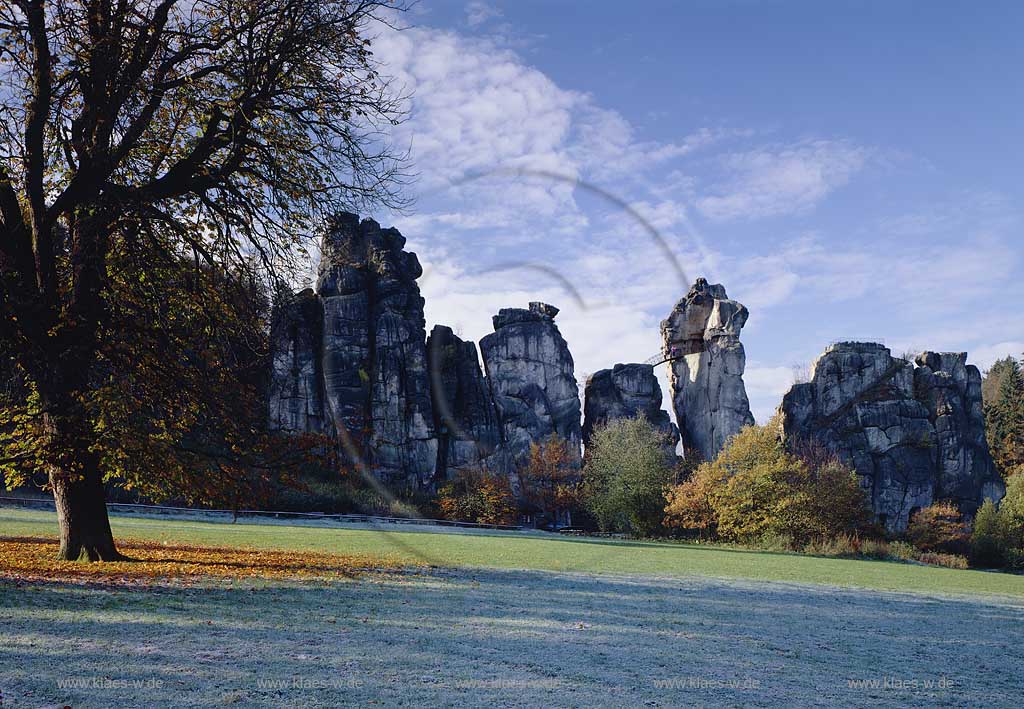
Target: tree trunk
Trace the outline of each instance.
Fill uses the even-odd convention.
[[[60,541],[58,558],[63,560],[114,561],[127,559],[117,551],[113,538],[105,502],[105,491],[98,471],[92,469],[79,476],[73,477],[53,472],[50,477],[58,518]]]
[[[105,493],[97,455],[89,450],[86,436],[81,433],[88,428],[81,419],[84,415],[80,407],[65,402],[58,408],[63,414],[45,414],[45,425],[49,433],[49,481],[54,498],[58,520],[60,544],[58,560],[114,561],[127,559],[117,551],[113,538],[105,502]]]

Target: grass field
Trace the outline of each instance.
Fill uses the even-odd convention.
[[[117,516],[111,520],[116,535],[154,541],[327,552],[342,554],[392,555],[411,562],[423,562],[439,566],[604,573],[637,573],[662,576],[699,576],[821,584],[880,590],[951,594],[993,594],[1024,597],[1024,576],[977,571],[965,571],[893,562],[820,558],[793,554],[771,553],[709,546],[560,537],[554,535],[483,531],[432,531],[401,528],[360,529],[278,524],[229,524],[204,522],[191,519],[153,519]],[[54,536],[56,523],[53,513],[0,508],[0,536]]]
[[[210,578],[189,586],[170,584],[149,587],[0,581],[0,707],[333,707],[354,705],[539,707],[814,706],[1015,706],[1024,692],[1018,661],[1024,642],[1024,594],[1021,577],[889,563],[823,559],[692,546],[569,539],[495,532],[384,531],[288,525],[227,525],[190,520],[117,517],[113,526],[120,537],[202,545],[216,544],[365,556],[391,555],[420,563],[402,571],[375,571],[336,580]],[[54,535],[52,514],[0,509],[0,535]]]

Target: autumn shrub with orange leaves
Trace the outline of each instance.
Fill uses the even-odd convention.
[[[531,444],[529,458],[520,472],[525,502],[538,511],[540,517],[556,523],[581,506],[581,473],[578,463],[578,455],[573,457],[568,443],[554,434],[539,442]]]
[[[910,518],[906,532],[907,539],[917,548],[925,552],[937,552],[951,554],[966,554],[970,536],[969,526],[965,523],[959,509],[952,502],[938,502],[918,510]]]
[[[444,518],[456,521],[471,522],[483,524],[508,525],[514,524],[516,516],[516,508],[515,497],[507,477],[493,474],[478,468],[465,468],[456,472],[455,476],[439,490],[437,504],[440,512]]]

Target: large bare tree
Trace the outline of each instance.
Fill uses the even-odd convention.
[[[167,264],[191,262],[226,273],[255,261],[270,272],[285,269],[323,214],[369,202],[395,202],[401,165],[388,150],[381,128],[399,117],[399,104],[375,68],[369,46],[375,15],[389,9],[373,0],[0,0],[0,342],[26,387],[31,404],[24,415],[38,423],[39,440],[6,453],[6,461],[45,470],[57,505],[62,559],[118,560],[103,499],[104,457],[98,452],[94,380],[105,337],[116,324],[110,299],[112,282],[146,282],[148,262],[160,262],[164,275],[148,284],[181,282],[165,275]]]

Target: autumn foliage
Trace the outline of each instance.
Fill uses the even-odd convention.
[[[584,479],[584,500],[587,508],[604,531],[625,532],[641,536],[650,536],[660,531],[666,493],[675,476],[674,457],[666,451],[664,437],[642,415],[634,418],[615,419],[595,429],[587,446]]]
[[[340,555],[310,552],[266,550],[224,547],[209,547],[138,540],[123,540],[119,546],[133,560],[97,565],[86,565],[57,560],[57,540],[35,537],[0,538],[0,578],[20,582],[41,582],[93,583],[122,586],[139,586],[184,583],[206,579],[335,579],[352,578],[366,571],[399,568],[402,564],[391,558],[380,558],[364,555]]]
[[[686,481],[670,490],[665,511],[665,526],[742,543],[758,543],[765,539],[785,538],[798,548],[817,538],[857,533],[868,525],[870,516],[866,498],[853,472],[830,456],[820,455],[799,456],[786,450],[773,425],[746,427],[730,440],[715,461],[701,464]]]
[[[538,511],[541,517],[557,522],[566,513],[580,506],[581,473],[565,441],[553,434],[540,442],[531,444],[529,459],[520,473],[526,503]]]
[[[509,481],[506,477],[492,474],[487,471],[476,468],[466,468],[458,471],[452,479],[439,490],[437,505],[442,515],[447,519],[458,521],[498,525],[509,525],[514,524],[516,516],[515,498]]]
[[[923,508],[911,516],[906,532],[907,538],[914,546],[923,551],[960,554],[966,549],[969,536],[969,529],[957,507],[951,502],[939,502]]]

